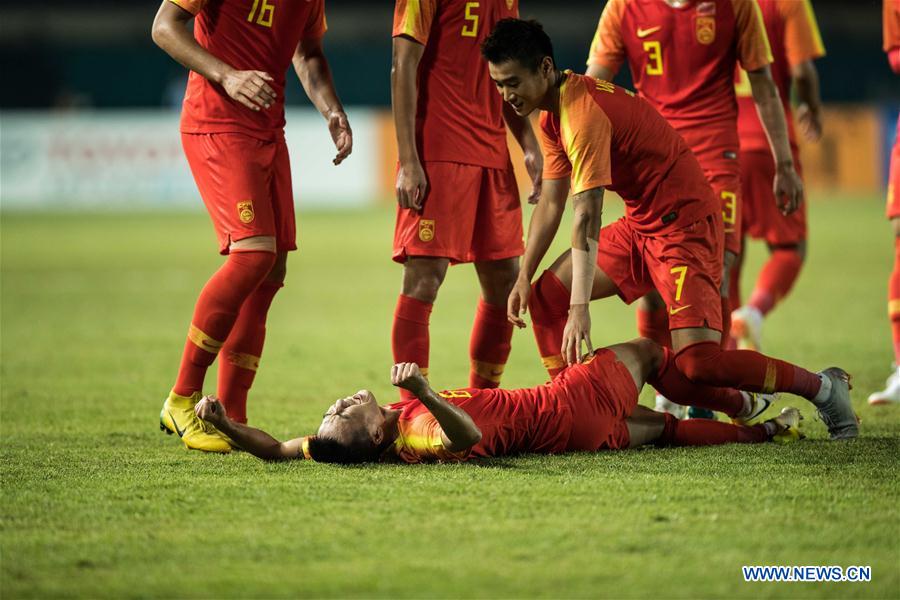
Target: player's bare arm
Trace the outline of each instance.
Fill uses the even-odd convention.
[[[532,190],[528,197],[528,204],[536,204],[540,198],[541,192],[543,165],[543,157],[538,140],[535,135],[529,118],[518,115],[508,103],[503,102],[503,116],[507,126],[523,152],[525,166],[532,183]]]
[[[792,82],[796,91],[798,103],[797,110],[797,118],[805,138],[809,141],[815,142],[820,139],[823,130],[821,107],[821,100],[819,90],[819,79],[817,70],[812,60],[808,60],[795,65],[791,69]]]
[[[195,412],[199,418],[211,424],[234,441],[240,448],[263,460],[285,460],[302,458],[302,437],[285,442],[280,442],[265,432],[261,430],[233,421],[227,417],[225,410],[221,403],[213,397],[206,397],[195,405]]]
[[[309,99],[327,121],[329,130],[337,151],[333,162],[336,166],[351,154],[353,141],[351,129],[343,107],[338,97],[333,81],[329,65],[323,50],[321,38],[313,38],[300,41],[292,59],[294,69]]]
[[[602,224],[603,188],[598,187],[573,195],[574,216],[573,220],[571,256],[572,260],[572,283],[569,315],[564,331],[561,353],[569,366],[580,361],[582,342],[585,346],[588,354],[593,352],[590,337],[591,320],[589,310],[598,250],[598,241]]]
[[[458,452],[466,450],[481,441],[482,434],[480,430],[466,411],[449,402],[434,392],[421,372],[417,364],[413,363],[399,363],[393,366],[391,373],[392,384],[407,390],[414,394],[431,413],[438,422],[442,430],[442,441],[445,448],[452,452]]]
[[[421,210],[428,186],[424,170],[421,164],[416,145],[415,130],[415,123],[417,99],[417,86],[416,82],[418,66],[425,49],[424,45],[404,36],[393,37],[393,47],[391,77],[392,109],[397,138],[399,157],[399,167],[396,185],[397,200],[400,207]]]
[[[616,72],[608,67],[595,63],[591,63],[588,67],[585,73],[587,75],[594,78],[608,81],[612,81],[616,74]]]
[[[755,104],[775,159],[776,169],[774,184],[774,194],[780,208],[785,215],[796,211],[802,199],[803,191],[802,183],[795,169],[789,143],[787,127],[783,109],[777,88],[771,75],[769,65],[754,71],[748,71],[748,76]]]
[[[207,51],[197,43],[187,25],[194,15],[168,0],[163,0],[154,20],[151,33],[153,41],[175,60],[187,68],[198,73],[208,80],[221,86],[232,99],[255,111],[269,108],[275,100],[275,93],[269,84],[273,79],[267,72],[252,70],[237,70]]]
[[[517,281],[510,294],[508,301],[508,320],[523,329],[526,325],[521,315],[526,312],[531,288],[531,282],[540,263],[550,246],[558,230],[564,212],[570,185],[569,178],[547,180],[543,182],[541,196],[532,214],[527,236],[526,247]]]

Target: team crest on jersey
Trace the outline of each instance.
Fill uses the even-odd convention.
[[[716,14],[716,7],[715,2],[708,2],[700,2],[697,6],[696,10],[696,14],[702,16],[711,16]]]
[[[243,202],[238,202],[237,207],[238,215],[241,222],[247,224],[251,223],[255,217],[252,201],[245,201]]]
[[[423,219],[419,221],[419,233],[418,231],[419,239],[423,242],[429,242],[434,239],[435,231],[435,221]]]
[[[515,0],[506,0],[506,3],[508,10],[512,11],[515,3]]]
[[[696,17],[696,36],[699,43],[706,45],[712,44],[715,39],[715,18],[711,17]]]

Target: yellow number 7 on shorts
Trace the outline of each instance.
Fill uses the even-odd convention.
[[[675,299],[676,303],[680,301],[683,289],[685,279],[688,268],[687,266],[677,266],[670,269],[670,273],[675,274],[675,282],[676,288]]]

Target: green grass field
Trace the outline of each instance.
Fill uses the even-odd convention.
[[[2,505],[0,509],[0,593],[4,598],[33,597],[682,597],[899,598],[900,585],[900,407],[869,408],[864,401],[890,371],[891,347],[884,300],[893,242],[878,197],[813,202],[809,263],[793,295],[767,321],[766,351],[817,369],[838,363],[854,375],[854,402],[863,421],[861,439],[832,444],[807,403],[788,398],[805,412],[808,439],[799,444],[631,451],[547,457],[530,456],[459,465],[338,467],[305,463],[265,464],[243,453],[220,456],[190,452],[157,429],[159,407],[173,381],[196,293],[219,263],[209,222],[203,215],[2,214],[2,446]],[[287,285],[272,308],[266,351],[249,407],[251,422],[282,436],[311,433],[325,407],[337,397],[366,386],[385,402],[391,400],[389,331],[401,270],[389,260],[393,216],[388,208],[346,213],[300,213],[301,251],[291,257]],[[432,318],[432,381],[438,387],[459,387],[466,383],[468,334],[478,291],[471,266],[452,268]],[[745,565],[872,565],[871,583],[744,583],[740,566]],[[633,311],[613,298],[593,306],[595,346],[635,337]],[[530,330],[517,332],[505,386],[531,386],[544,380]],[[747,270],[755,273],[763,253],[754,247]]]

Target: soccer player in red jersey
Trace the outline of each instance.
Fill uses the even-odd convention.
[[[872,405],[894,403],[900,403],[900,118],[898,118],[896,139],[892,150],[889,173],[886,214],[892,225],[895,236],[895,253],[893,270],[889,279],[888,312],[891,323],[895,358],[896,371],[888,378],[886,388],[870,395],[868,401]],[[900,3],[896,0],[883,0],[883,48],[887,55],[889,63],[894,73],[900,75]]]
[[[474,263],[482,290],[470,339],[471,387],[498,387],[510,350],[512,328],[505,316],[505,301],[518,273],[518,262],[523,250],[521,203],[506,144],[506,123],[524,151],[526,165],[535,185],[530,199],[538,198],[542,165],[539,145],[529,123],[504,106],[489,78],[486,64],[480,59],[479,44],[499,19],[518,14],[518,0],[396,0],[393,35],[392,103],[399,150],[396,190],[398,203],[392,259],[403,264],[402,288],[395,310],[392,331],[392,349],[395,362],[416,362],[427,376],[429,363],[429,318],[449,264]]]
[[[721,205],[725,230],[725,275],[721,292],[723,316],[723,341],[727,339],[731,310],[728,294],[728,271],[741,252],[741,192],[738,157],[739,143],[736,125],[737,110],[733,80],[738,63],[748,72],[753,93],[778,166],[775,181],[775,194],[782,202],[781,207],[794,206],[801,196],[802,185],[794,169],[783,112],[768,66],[772,59],[764,28],[755,0],[610,0],[603,10],[589,55],[587,75],[610,81],[624,61],[628,62],[637,91],[661,113],[684,139],[697,158]],[[666,310],[658,295],[652,294],[638,304],[638,328],[641,334],[664,344],[670,343]]]
[[[763,318],[788,294],[797,278],[805,258],[807,240],[806,203],[802,202],[798,210],[788,216],[779,211],[772,192],[775,169],[767,138],[757,113],[746,73],[739,69],[737,86],[742,194],[742,229],[744,234],[767,243],[771,255],[759,274],[752,296],[744,306],[740,306],[740,264],[735,265],[730,275],[730,298],[734,309],[731,334],[740,348],[759,350]],[[826,55],[810,0],[758,0],[774,59],[771,69],[773,78],[777,85],[787,120],[790,145],[796,171],[800,174],[801,169],[790,104],[792,83],[797,91],[799,123],[808,141],[818,141],[822,129],[818,77],[813,60]]]
[[[567,452],[624,449],[652,443],[661,446],[697,446],[730,443],[758,443],[774,439],[788,442],[801,437],[795,428],[801,418],[798,409],[790,408],[774,419],[752,426],[701,420],[679,421],[671,415],[656,412],[638,405],[638,392],[647,379],[668,390],[670,397],[688,402],[704,393],[686,380],[671,363],[671,353],[646,338],[600,350],[547,385],[517,390],[466,388],[435,393],[415,363],[399,363],[392,368],[391,383],[408,391],[411,398],[380,407],[371,391],[363,390],[335,402],[326,412],[316,435],[280,442],[263,431],[229,420],[215,398],[205,399],[196,406],[198,416],[230,437],[237,446],[265,460],[311,459],[330,463],[391,462],[451,462],[524,453],[557,454]]]
[[[334,87],[321,41],[326,30],[324,0],[164,0],[153,23],[153,41],[190,71],[181,120],[182,144],[200,193],[214,224],[225,263],[204,286],[196,304],[176,381],[161,412],[161,429],[177,433],[188,448],[225,452],[231,450],[227,441],[196,418],[193,408],[201,396],[206,371],[218,355],[224,358],[219,364],[218,392],[231,418],[245,422],[247,394],[256,373],[264,342],[266,315],[276,292],[283,286],[287,252],[296,249],[294,213],[289,157],[283,134],[285,73],[291,62],[309,98],[325,118],[337,150],[335,165],[345,159],[352,150],[352,133]],[[194,22],[193,36],[187,26],[191,18]]]
[[[521,309],[529,307],[541,356],[553,377],[578,359],[583,341],[590,352],[590,300],[616,295],[629,303],[655,288],[667,302],[676,367],[693,383],[756,393],[791,392],[815,403],[834,439],[859,435],[857,422],[850,403],[847,373],[834,367],[817,375],[800,367],[747,350],[724,350],[721,346],[722,315],[719,292],[722,275],[723,222],[719,204],[694,155],[676,131],[646,101],[609,82],[556,69],[551,42],[539,23],[507,19],[500,22],[482,47],[492,76],[505,100],[522,116],[541,109],[541,133],[545,161],[542,194],[533,214],[519,278],[509,298],[508,317],[522,328]],[[531,287],[530,283],[559,226],[571,185],[574,213],[571,251],[563,254]],[[626,217],[600,229],[604,189],[615,191],[626,204]]]

